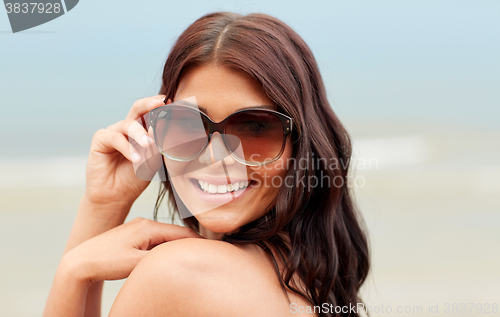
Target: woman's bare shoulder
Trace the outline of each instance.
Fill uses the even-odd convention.
[[[238,246],[219,241],[193,238],[186,238],[165,243],[154,248],[137,266],[131,274],[117,297],[109,316],[170,316],[250,316],[273,316],[288,315],[290,304],[282,291],[273,265],[260,249],[254,245]]]

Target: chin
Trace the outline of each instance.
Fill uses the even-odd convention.
[[[199,223],[205,228],[213,232],[218,233],[229,233],[233,232],[237,230],[242,226],[246,224],[236,213],[235,211],[221,211],[217,210],[213,210],[201,213],[195,216]]]

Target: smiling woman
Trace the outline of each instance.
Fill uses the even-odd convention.
[[[347,181],[351,148],[349,136],[329,105],[318,68],[311,51],[298,35],[278,19],[262,14],[241,15],[223,12],[205,15],[186,29],[172,49],[165,64],[160,95],[136,101],[126,119],[95,133],[87,167],[87,187],[45,309],[45,316],[99,316],[102,281],[128,277],[111,310],[110,316],[283,316],[297,313],[295,307],[312,307],[303,314],[318,316],[341,315],[336,307],[357,306],[359,289],[368,274],[369,256],[367,241]],[[131,205],[150,182],[136,178],[132,164],[141,160],[145,151],[154,146],[164,157],[155,169],[163,169],[168,176],[160,189],[156,205],[155,215],[165,195],[189,228],[139,219],[123,224]],[[151,127],[147,130],[137,124],[136,119],[148,113]],[[333,167],[324,163],[332,160],[343,162]],[[350,311],[344,315],[357,316],[362,312]],[[134,152],[129,150],[129,140],[136,145]]]

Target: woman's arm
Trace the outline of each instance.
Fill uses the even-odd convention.
[[[117,202],[100,205],[90,202],[85,194],[80,201],[79,208],[71,231],[64,251],[64,255],[69,251],[83,242],[115,227],[123,223],[130,209],[130,205]]]
[[[101,314],[101,304],[102,292],[104,281],[98,281],[91,284],[85,282],[77,279],[69,273],[76,268],[70,268],[71,262],[66,259],[65,255],[70,251],[82,243],[123,223],[131,207],[117,203],[99,206],[90,202],[85,194],[81,200],[77,214],[64,251],[62,259],[56,272],[52,288],[47,303],[45,316],[53,316],[46,312],[51,310],[48,305],[61,309],[66,312],[71,316],[99,317]],[[72,307],[75,311],[69,312],[67,307]],[[80,315],[76,312],[84,312]],[[59,301],[64,298],[64,302]]]
[[[145,255],[154,247],[165,242],[185,238],[202,238],[196,233],[188,228],[175,225],[161,223],[141,218],[136,219],[107,231],[86,241],[69,251],[64,255],[58,268],[44,313],[44,317],[76,317],[100,315],[100,310],[88,310],[87,292],[93,284],[107,280],[114,280],[126,278]]]
[[[65,316],[69,317],[92,316],[100,316],[100,307],[90,307],[93,309],[87,309],[90,303],[86,299],[89,288],[91,284],[84,280],[79,279],[70,272],[74,272],[76,268],[70,269],[71,262],[65,257],[63,257],[55,275],[51,290],[46,304],[43,316],[48,317]],[[95,291],[100,292],[102,289],[102,281],[97,289],[95,287]],[[95,292],[94,294],[94,300],[96,299]],[[100,297],[98,300],[100,305]],[[97,304],[94,301],[93,305]]]
[[[80,202],[79,209],[64,251],[63,256],[68,252],[85,241],[122,224],[131,207],[118,203],[99,206],[90,202],[84,194]],[[83,286],[86,291],[85,302],[85,317],[96,317],[100,316],[103,281],[99,281],[89,285],[78,283],[78,281],[71,281],[71,276],[64,275],[67,270],[66,265],[62,261],[59,269],[59,273],[54,281],[54,285],[58,282],[61,286],[66,284],[70,285],[73,284],[72,290],[76,292],[82,292]],[[110,217],[104,217],[101,215],[113,215]],[[77,298],[80,296],[75,294],[74,297]],[[56,295],[55,298],[60,297]]]
[[[135,102],[125,120],[116,123],[95,133],[91,146],[86,171],[86,191],[80,202],[79,208],[63,256],[82,243],[123,223],[133,203],[148,185],[149,181],[139,179],[135,174],[132,162],[139,163],[144,161],[146,152],[152,145],[148,133],[136,120],[149,111],[163,104],[164,94],[154,97],[144,98]],[[81,295],[74,295],[79,298],[84,294],[85,316],[100,316],[101,298],[103,282],[98,281],[86,286],[86,290],[82,290],[80,283],[71,283],[68,276],[60,272],[65,272],[64,261],[61,261],[47,303],[47,307],[54,305],[54,289],[64,291],[65,282],[76,287],[71,289]],[[138,145],[133,152],[128,139],[134,139]]]

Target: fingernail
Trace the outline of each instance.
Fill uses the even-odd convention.
[[[141,160],[141,156],[136,152],[133,152],[132,155],[132,161],[137,162]]]
[[[143,143],[147,145],[152,144],[153,142],[153,140],[147,135],[143,135],[142,140]]]

